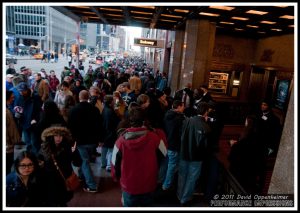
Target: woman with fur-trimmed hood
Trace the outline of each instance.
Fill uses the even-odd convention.
[[[66,127],[58,126],[51,126],[43,131],[41,137],[42,141],[40,153],[40,158],[44,163],[44,169],[46,173],[47,180],[48,186],[48,190],[47,194],[49,203],[54,206],[67,206],[67,202],[71,200],[73,196],[73,192],[67,191],[64,179],[59,172],[56,167],[53,160],[52,155],[57,163],[65,178],[67,178],[71,175],[73,171],[72,164],[72,160],[74,159],[77,152],[73,152],[74,148],[76,144],[72,148],[72,139],[70,131]]]

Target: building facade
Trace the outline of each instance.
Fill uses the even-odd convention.
[[[35,47],[39,51],[53,51],[61,53],[67,49],[69,49],[72,44],[77,42],[73,39],[76,37],[77,25],[75,21],[50,7],[46,6],[6,6],[6,27],[7,51],[13,53],[19,48],[28,49],[31,47]]]

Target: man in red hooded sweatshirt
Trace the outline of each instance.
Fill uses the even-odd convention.
[[[154,192],[157,186],[159,167],[159,160],[165,157],[167,152],[166,139],[166,135],[162,130],[156,129],[150,129],[144,126],[143,125],[145,116],[143,111],[140,107],[132,109],[129,113],[129,118],[131,127],[125,130],[115,143],[112,156],[112,176],[116,179],[120,179],[120,182],[122,190],[122,204],[126,207],[148,206],[152,205]]]

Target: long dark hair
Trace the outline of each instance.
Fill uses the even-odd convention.
[[[38,161],[36,155],[33,153],[28,151],[24,151],[20,153],[19,154],[16,158],[14,162],[14,167],[15,171],[19,174],[18,166],[19,166],[21,161],[25,158],[29,158],[32,162],[34,165],[34,172],[38,167],[39,166]]]

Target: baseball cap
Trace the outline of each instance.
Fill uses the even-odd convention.
[[[9,78],[13,78],[15,76],[11,74],[7,74],[6,77]]]
[[[20,70],[21,72],[29,69],[25,67],[27,66],[24,66],[20,68]]]

